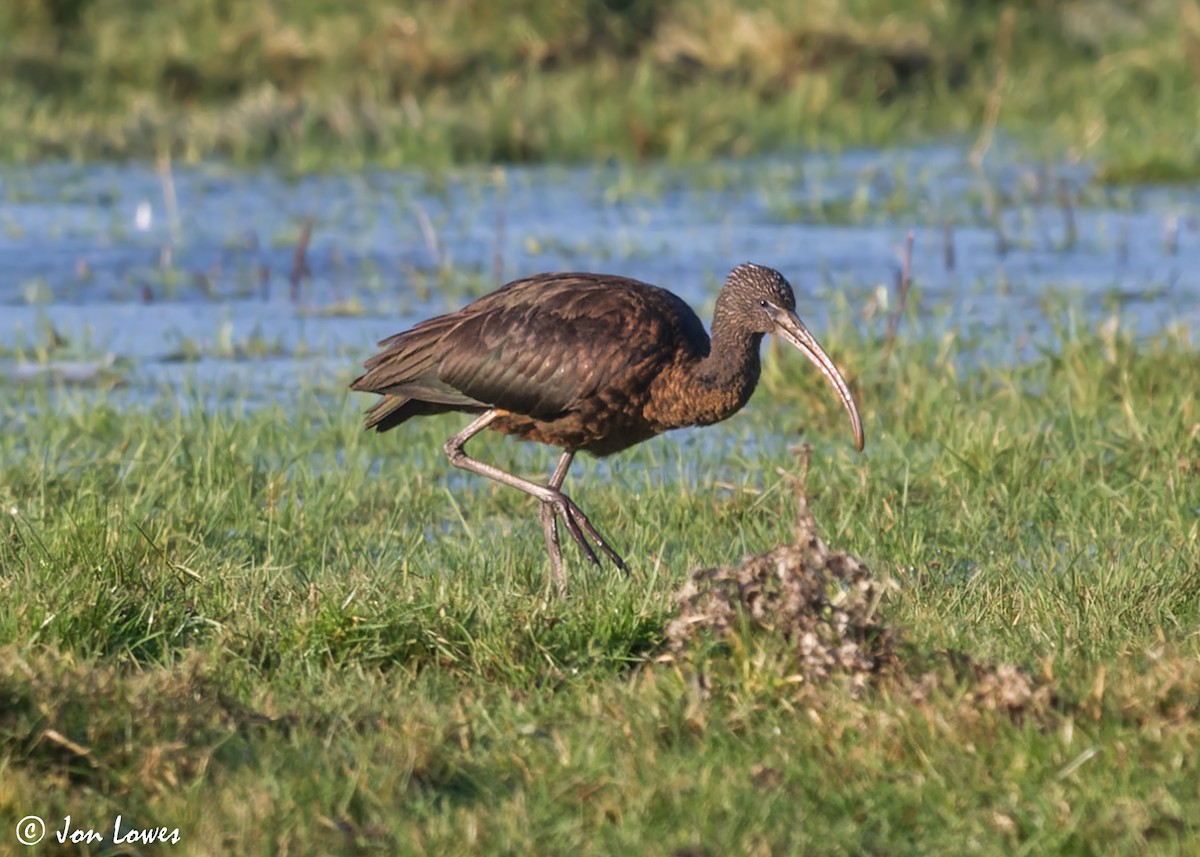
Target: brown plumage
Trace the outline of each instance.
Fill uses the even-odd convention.
[[[557,529],[558,516],[589,559],[599,561],[584,533],[622,569],[625,564],[560,488],[575,451],[585,450],[600,456],[612,454],[669,429],[720,422],[746,405],[760,374],[760,343],[765,333],[777,332],[813,361],[834,386],[850,413],[858,450],[863,448],[863,434],[855,403],[839,372],[796,315],[793,289],[777,270],[746,263],[731,271],[716,303],[711,340],[699,318],[681,298],[666,290],[629,278],[585,273],[544,274],[514,281],[453,313],[429,319],[380,343],[382,350],[365,363],[366,371],[350,388],[384,396],[367,413],[366,427],[386,432],[415,416],[455,411],[481,415],[444,445],[451,463],[527,492],[542,501],[541,517],[556,584],[566,589]],[[463,447],[468,439],[485,428],[565,449],[547,485],[539,485],[469,457]]]

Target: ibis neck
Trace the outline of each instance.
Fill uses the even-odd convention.
[[[713,413],[707,416],[714,422],[730,416],[746,404],[754,390],[760,375],[760,347],[763,335],[721,325],[719,315],[714,321],[709,353],[696,364],[693,377],[698,400],[711,402]]]

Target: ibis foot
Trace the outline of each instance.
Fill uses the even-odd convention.
[[[608,543],[583,512],[560,488],[574,456],[574,449],[564,451],[547,485],[541,485],[469,456],[465,450],[465,443],[501,415],[495,408],[484,413],[445,443],[444,449],[451,463],[455,466],[484,476],[533,496],[541,501],[540,517],[550,558],[552,579],[559,590],[565,593],[567,589],[567,579],[561,553],[556,521],[561,517],[568,532],[591,562],[599,566],[600,560],[588,538],[622,571],[628,572],[628,566],[622,558]]]

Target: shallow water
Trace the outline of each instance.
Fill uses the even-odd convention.
[[[1172,323],[1200,322],[1200,187],[1109,189],[1091,183],[1088,169],[1024,163],[1016,153],[994,152],[982,172],[968,165],[963,149],[941,148],[803,155],[685,168],[606,166],[469,169],[443,177],[377,172],[292,179],[266,169],[245,173],[217,165],[175,169],[171,176],[176,205],[172,213],[162,175],[144,165],[48,165],[0,172],[0,378],[19,381],[55,376],[56,361],[74,361],[73,372],[92,363],[126,382],[121,395],[136,397],[186,381],[259,396],[302,381],[338,388],[350,378],[375,341],[423,317],[453,308],[515,276],[550,270],[597,270],[623,274],[670,287],[706,313],[726,271],[749,259],[780,268],[797,287],[801,314],[819,336],[835,314],[850,314],[858,325],[886,326],[906,232],[914,231],[913,278],[921,333],[954,327],[992,342],[990,359],[1018,359],[1047,332],[1046,298],[1095,323],[1119,310],[1122,324],[1144,336]],[[306,217],[314,221],[305,277],[296,290],[290,280],[296,243]],[[37,350],[54,337],[64,343],[50,352]]]

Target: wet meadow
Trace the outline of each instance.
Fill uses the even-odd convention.
[[[666,168],[466,168],[435,182],[416,174],[285,179],[266,171],[47,166],[6,176],[3,293],[0,663],[6,829],[25,815],[179,827],[185,853],[332,852],[956,853],[1189,851],[1200,785],[1196,766],[1200,512],[1195,190],[1105,187],[1082,170],[1007,160],[978,172],[950,147]],[[566,485],[633,564],[632,574],[588,567],[567,544],[574,597],[552,592],[537,520],[528,498],[449,468],[440,446],[463,420],[428,417],[382,437],[360,431],[363,398],[345,389],[376,340],[423,316],[455,307],[519,272],[576,267],[624,272],[677,288],[707,316],[724,270],[746,257],[779,266],[799,289],[799,311],[851,379],[865,417],[867,452],[854,454],[844,413],[817,374],[790,350],[767,344],[764,380],[747,410],[719,426],[673,433],[603,462],[584,457]],[[879,585],[878,619],[898,641],[894,663],[878,676],[836,669],[818,679],[795,665],[794,638],[769,623],[696,638],[683,654],[667,645],[678,593],[695,568],[735,564],[793,539],[800,443],[812,445],[804,493],[823,541],[861,560]],[[532,477],[548,471],[553,452],[500,437],[481,437],[475,454]],[[1035,688],[1014,698],[979,689],[1001,667]]]
[[[1128,3],[1065,4],[1060,30],[1038,27],[1057,4],[1015,3],[995,15],[866,15],[875,5],[831,3],[801,21],[781,3],[754,17],[723,4],[589,5],[592,53],[581,53],[570,6],[531,2],[508,22],[469,37],[432,2],[377,21],[384,8],[279,23],[273,6],[180,4],[187,16],[147,10],[148,40],[116,60],[128,20],[108,15],[91,42],[79,36],[114,0],[28,5],[0,25],[27,38],[0,60],[25,75],[0,110],[6,161],[0,168],[0,854],[1195,854],[1200,836],[1200,279],[1200,197],[1184,104],[1195,6],[1132,27]],[[819,375],[790,348],[767,341],[760,387],[744,411],[718,426],[674,432],[602,461],[581,454],[564,486],[631,564],[630,574],[590,565],[565,541],[571,597],[553,590],[534,502],[448,465],[441,448],[463,416],[424,417],[382,436],[361,431],[368,398],[346,389],[377,340],[534,271],[589,270],[625,274],[676,290],[708,321],[725,272],[744,260],[778,267],[796,287],[799,313],[848,378],[865,421],[866,451],[854,452],[845,412]],[[540,480],[557,452],[486,434],[471,442],[475,456]],[[647,105],[643,127],[606,100],[577,125],[563,120],[594,88]],[[88,103],[32,97],[22,86],[64,87],[106,67]],[[272,84],[208,104],[225,68]],[[407,86],[423,93],[424,136],[398,132]],[[137,88],[168,67],[177,88],[139,102]],[[395,68],[363,20],[410,53]],[[61,63],[36,37],[59,14]],[[164,845],[119,838],[121,830],[179,832]],[[753,92],[762,117],[719,96],[731,87]],[[374,69],[399,91],[376,100],[365,85]],[[755,63],[714,35],[767,46]],[[557,116],[558,138],[531,132],[530,116]],[[1070,102],[1041,137],[1037,111]],[[181,51],[184,25],[212,49]],[[510,61],[516,78],[468,74]],[[1092,78],[1068,48],[1101,58]]]

